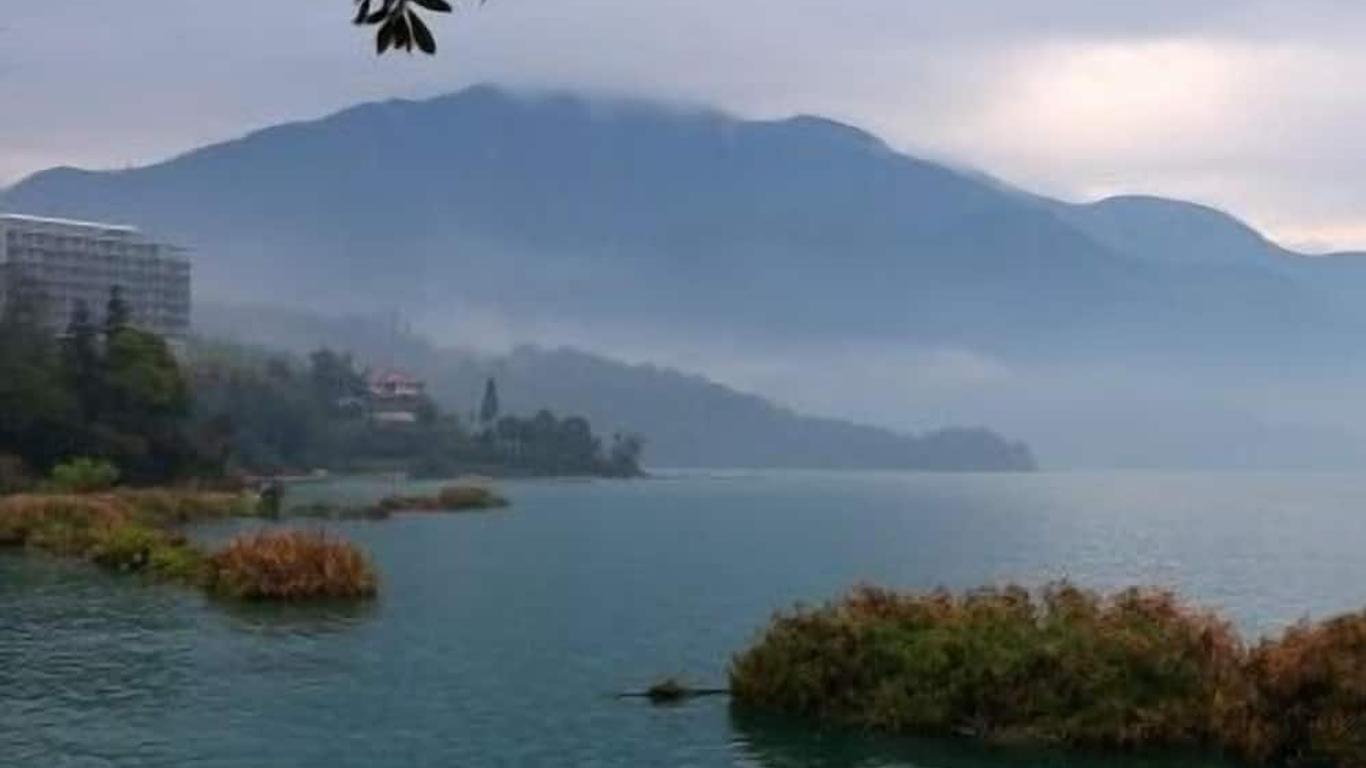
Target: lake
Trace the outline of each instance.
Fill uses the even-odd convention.
[[[112,576],[85,565],[19,553],[0,553],[0,764],[7,766],[363,767],[525,765],[988,768],[1215,765],[1186,757],[1115,758],[993,751],[956,743],[878,739],[813,731],[799,724],[733,716],[723,698],[658,708],[612,695],[675,674],[697,685],[723,684],[728,657],[748,643],[774,609],[832,597],[862,580],[897,587],[964,587],[1010,579],[1033,584],[1064,576],[1097,588],[1142,583],[1170,586],[1233,617],[1250,637],[1297,620],[1366,607],[1366,477],[1325,474],[1044,473],[1033,475],[923,475],[896,473],[679,472],[641,481],[514,481],[500,485],[515,505],[508,511],[337,524],[336,530],[372,551],[382,576],[381,597],[370,606],[319,608],[214,604],[192,591]],[[388,482],[356,479],[294,489],[292,499],[372,497],[395,490]],[[216,526],[197,533],[218,538],[236,526]]]

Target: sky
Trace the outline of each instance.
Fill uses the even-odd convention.
[[[1285,244],[1312,251],[1366,247],[1366,4],[1355,0],[1150,0],[1141,4],[1067,0],[851,0],[728,0],[490,0],[481,7],[471,2],[432,23],[442,48],[437,57],[374,55],[368,32],[350,26],[351,0],[67,0],[7,4],[0,29],[0,186],[56,164],[107,169],[142,164],[276,123],[319,116],[365,100],[438,95],[482,81],[524,88],[561,88],[714,107],[751,118],[817,113],[865,127],[901,150],[981,170],[1027,189],[1079,201],[1121,193],[1152,193],[1194,200],[1230,210]]]

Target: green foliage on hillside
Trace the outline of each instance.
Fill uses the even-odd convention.
[[[111,292],[105,327],[97,330],[86,308],[78,307],[66,332],[57,339],[41,325],[39,312],[22,302],[10,302],[0,320],[0,492],[20,492],[63,463],[82,456],[92,463],[59,468],[57,482],[69,490],[96,490],[85,485],[106,465],[114,475],[98,482],[107,486],[119,479],[138,485],[240,473],[276,473],[326,468],[340,470],[405,470],[427,477],[469,472],[632,476],[640,474],[641,438],[620,435],[606,448],[583,417],[560,418],[545,410],[526,420],[507,415],[499,419],[494,383],[489,380],[482,427],[467,426],[423,395],[405,395],[382,403],[369,391],[366,374],[349,355],[326,349],[316,350],[305,363],[224,345],[197,345],[184,366],[160,337],[127,325],[129,313],[117,289]]]
[[[327,349],[316,350],[303,364],[285,357],[214,344],[195,351],[192,372],[197,433],[228,433],[228,467],[254,473],[300,472],[318,468],[341,470],[400,470],[426,477],[445,477],[465,473],[639,476],[644,443],[639,436],[616,436],[609,446],[594,433],[588,421],[580,417],[561,418],[544,409],[528,419],[507,415],[497,418],[496,385],[489,380],[478,424],[469,424],[440,408],[425,395],[409,398],[402,406],[415,415],[412,421],[378,421],[364,373],[350,355]]]

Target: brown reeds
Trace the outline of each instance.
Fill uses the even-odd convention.
[[[909,594],[865,587],[824,606],[777,614],[753,646],[732,660],[731,687],[737,706],[807,717],[820,722],[901,733],[969,736],[993,741],[1118,748],[1211,748],[1263,762],[1291,765],[1366,766],[1366,614],[1293,629],[1281,638],[1247,649],[1228,623],[1161,590],[1133,589],[1104,596],[1061,583],[1035,593],[1015,586],[958,595],[941,592]]]
[[[218,553],[207,554],[174,528],[183,523],[248,515],[254,507],[235,494],[164,490],[123,490],[94,494],[30,494],[0,498],[0,545],[23,546],[57,555],[82,558],[114,570],[137,573],[204,587],[214,594],[250,600],[291,600],[372,597],[377,581],[369,561],[355,546],[315,533],[291,531],[268,532],[239,537]]]
[[[278,600],[345,599],[370,597],[376,593],[376,576],[368,558],[352,544],[331,538],[320,531],[269,531],[240,536],[208,558],[208,586],[213,593],[245,600]]]

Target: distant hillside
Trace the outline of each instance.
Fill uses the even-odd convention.
[[[439,347],[412,333],[396,333],[381,320],[366,317],[334,318],[268,308],[212,305],[200,309],[200,332],[207,336],[300,354],[322,346],[353,350],[362,360],[377,366],[397,364],[427,378],[432,393],[443,406],[468,415],[475,408],[487,377],[496,377],[505,412],[530,413],[544,406],[562,414],[582,414],[603,431],[637,431],[648,437],[647,461],[654,466],[852,468],[893,468],[934,470],[1023,470],[1035,468],[1034,458],[1026,445],[1006,440],[985,429],[948,429],[917,436],[836,420],[801,415],[758,396],[742,393],[701,377],[649,365],[630,365],[571,349],[544,349],[525,345],[506,355],[489,355]]]

